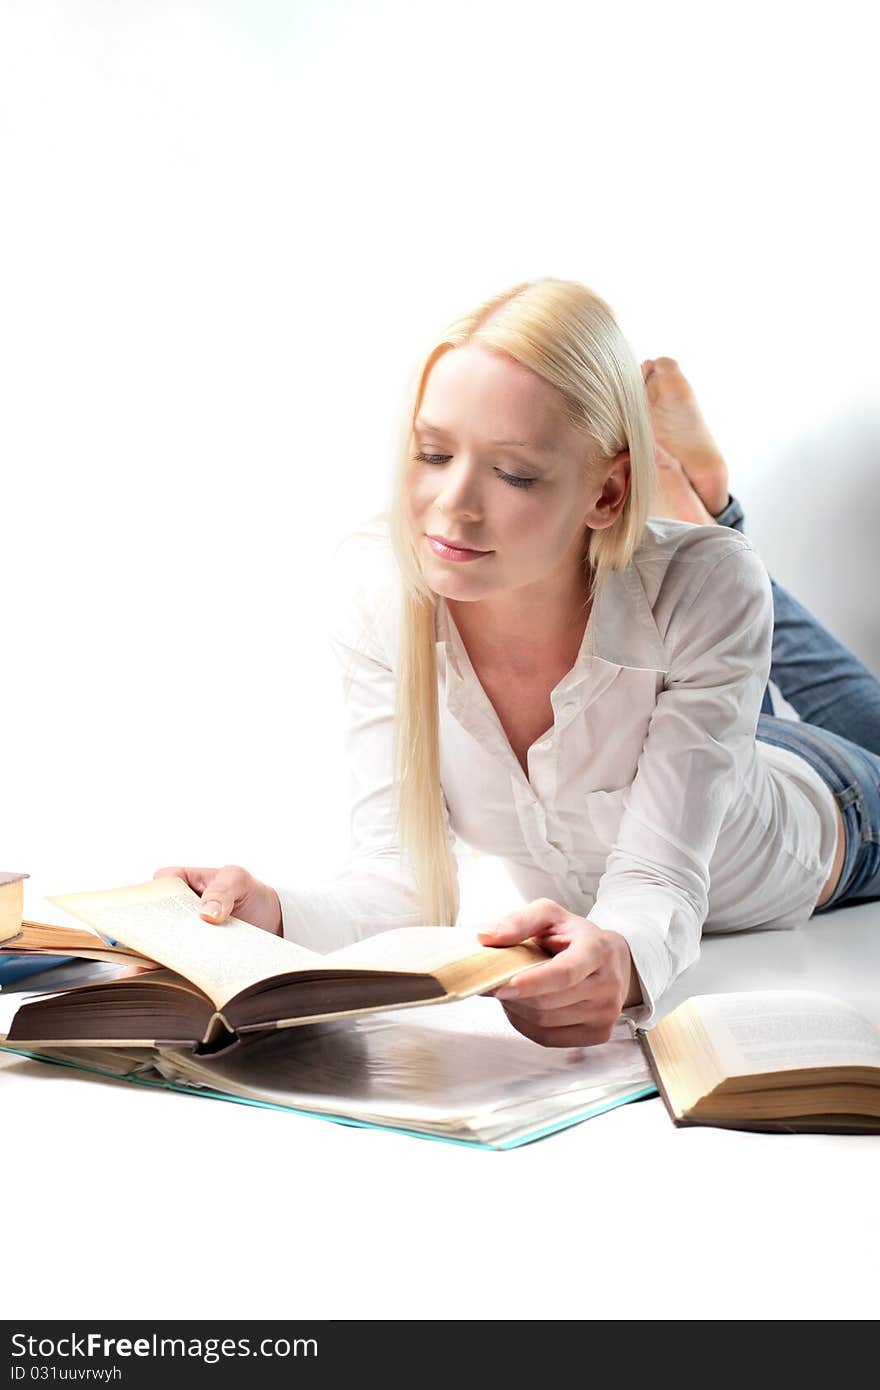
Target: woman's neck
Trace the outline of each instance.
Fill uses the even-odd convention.
[[[586,582],[581,575],[576,589],[551,604],[546,596],[531,599],[526,591],[514,591],[483,600],[466,601],[446,599],[446,603],[474,667],[503,672],[519,679],[530,679],[560,668],[567,670],[574,664],[580,649],[591,611]]]

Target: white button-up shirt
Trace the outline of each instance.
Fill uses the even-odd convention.
[[[644,1006],[625,1011],[643,1025],[652,1021],[659,996],[698,957],[701,931],[789,926],[810,916],[833,863],[837,828],[832,792],[803,758],[755,740],[755,728],[771,662],[772,598],[766,570],[748,539],[730,529],[651,519],[631,565],[608,576],[595,602],[575,665],[552,690],[553,728],[529,749],[527,777],[478,678],[444,599],[436,601],[441,776],[448,836],[501,859],[527,901],[546,896],[627,940],[642,986]],[[393,719],[401,584],[384,523],[377,520],[346,539],[337,552],[338,621],[331,641],[341,664],[348,716],[346,746],[351,782],[351,863],[343,874],[316,889],[279,889],[286,936],[327,951],[385,929],[422,923],[414,877],[398,846],[392,790]]]

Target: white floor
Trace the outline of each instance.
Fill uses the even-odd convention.
[[[629,1105],[517,1151],[490,1153],[103,1081],[5,1055],[0,1060],[4,1130],[5,1318],[205,1317],[711,1319],[875,1318],[880,1310],[880,1137],[760,1134],[673,1126],[659,1098]],[[706,990],[799,984],[847,997],[880,1024],[880,902],[819,917],[794,930],[705,939],[702,959],[678,984],[669,1002]],[[478,921],[483,889],[497,912],[510,908],[479,863],[467,916]]]

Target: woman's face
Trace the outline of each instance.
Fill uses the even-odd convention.
[[[581,572],[586,528],[604,486],[588,466],[596,445],[566,420],[562,394],[529,369],[500,352],[473,344],[448,351],[431,367],[415,424],[415,461],[410,464],[407,486],[408,516],[426,580],[435,592],[451,599],[480,599],[527,586],[550,592]],[[485,553],[463,560],[447,553],[431,536]]]

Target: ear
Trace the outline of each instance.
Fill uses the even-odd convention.
[[[586,526],[593,530],[604,529],[612,525],[622,510],[629,492],[631,477],[631,463],[629,449],[624,449],[605,464],[604,479],[601,492],[584,519]]]

